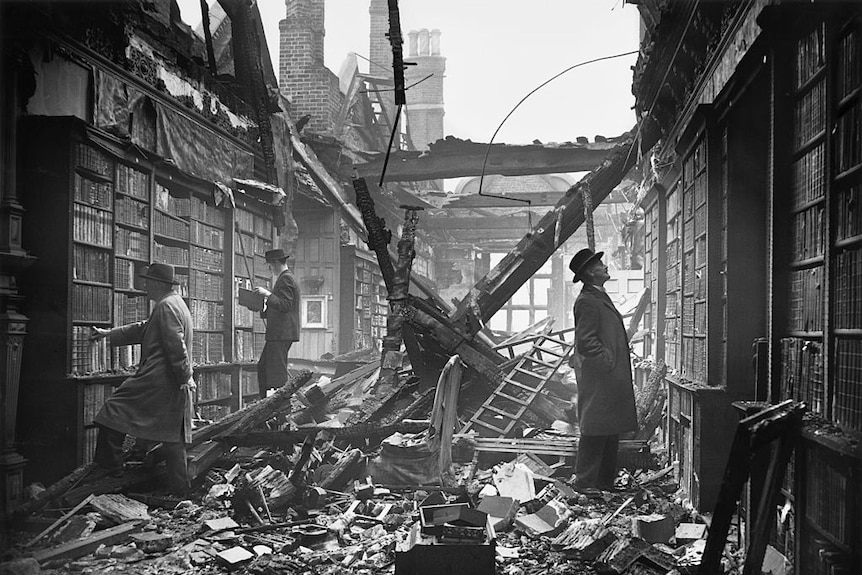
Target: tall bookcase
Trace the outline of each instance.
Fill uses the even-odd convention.
[[[339,351],[343,353],[372,348],[380,350],[382,344],[382,339],[386,334],[386,324],[388,313],[387,291],[378,265],[372,253],[354,246],[348,245],[341,247],[341,302],[353,302],[353,306],[341,305]]]
[[[32,338],[22,365],[22,429],[27,456],[34,460],[33,473],[50,477],[54,469],[65,471],[91,458],[97,433],[91,421],[113,389],[137,368],[140,358],[140,345],[110,348],[104,340],[94,344],[89,341],[90,326],[110,327],[147,319],[151,307],[138,277],[151,260],[174,265],[180,292],[190,308],[195,332],[191,352],[197,384],[196,408],[201,418],[218,419],[258,397],[254,364],[263,345],[264,326],[259,318],[245,318],[234,298],[237,277],[244,278],[245,268],[236,268],[233,253],[238,250],[233,231],[235,219],[240,223],[240,235],[247,234],[255,285],[269,285],[262,253],[272,246],[273,228],[268,210],[250,199],[234,209],[215,206],[211,183],[192,178],[161,160],[73,118],[26,118],[22,128],[22,188],[30,230],[43,230],[47,233],[29,233],[24,241],[38,260],[25,278]],[[44,448],[52,458],[39,453]],[[247,326],[249,337],[241,336]]]
[[[791,40],[783,47],[788,53],[776,75],[776,92],[784,97],[777,103],[776,121],[781,130],[776,164],[783,175],[775,189],[776,205],[783,205],[779,217],[787,223],[777,231],[791,248],[780,272],[787,275],[787,287],[778,291],[780,305],[788,310],[777,324],[779,364],[773,400],[792,398],[851,433],[862,432],[862,225],[860,206],[862,183],[862,17],[857,10],[841,14],[839,7],[831,18],[798,17]],[[862,559],[858,550],[862,539],[859,517],[858,483],[862,470],[857,457],[845,457],[840,450],[826,449],[809,435],[796,454],[801,471],[785,481],[784,492],[800,520],[792,543],[799,556],[798,572],[825,573],[854,571]]]

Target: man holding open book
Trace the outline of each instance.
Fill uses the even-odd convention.
[[[258,363],[258,380],[260,397],[265,398],[268,389],[281,387],[287,380],[288,353],[293,342],[299,340],[299,321],[300,291],[294,277],[288,270],[287,261],[288,257],[281,248],[266,251],[265,258],[272,275],[275,279],[272,291],[257,286],[254,291],[262,295],[265,299],[261,317],[267,320],[265,344]]]

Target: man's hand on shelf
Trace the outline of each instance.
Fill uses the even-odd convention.
[[[107,337],[110,332],[110,329],[100,328],[95,326],[91,326],[91,332],[89,338],[92,341],[94,341]]]

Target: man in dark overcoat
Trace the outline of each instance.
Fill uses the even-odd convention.
[[[286,265],[288,257],[281,248],[266,251],[265,258],[271,273],[275,280],[272,291],[256,286],[255,291],[263,295],[265,299],[264,308],[261,312],[261,317],[267,320],[264,348],[259,359],[257,372],[260,398],[266,397],[267,390],[283,386],[287,380],[288,353],[293,343],[299,339],[300,320],[299,316],[300,292],[296,281]]]
[[[191,419],[194,385],[190,353],[193,335],[192,318],[186,303],[173,287],[179,283],[175,279],[173,266],[153,262],[142,275],[148,298],[155,302],[148,320],[109,329],[92,327],[91,339],[107,338],[112,346],[141,344],[140,364],[135,374],[123,382],[106,401],[94,420],[99,429],[93,462],[112,471],[122,470],[122,446],[127,434],[145,442],[162,445],[160,451],[166,462],[169,489],[176,494],[184,494],[188,488],[187,466],[185,444],[191,442]]]
[[[571,259],[570,268],[574,274],[573,282],[583,281],[584,286],[574,305],[575,345],[572,361],[577,381],[580,436],[576,468],[575,487],[588,495],[597,494],[598,490],[611,490],[616,476],[617,454],[620,434],[636,430],[637,423],[628,340],[622,317],[603,287],[610,278],[607,267],[602,261],[603,252],[594,253],[591,249],[582,249]]]

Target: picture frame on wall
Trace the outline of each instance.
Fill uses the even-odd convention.
[[[325,329],[327,318],[327,295],[302,295],[301,316],[301,327],[312,329]]]

